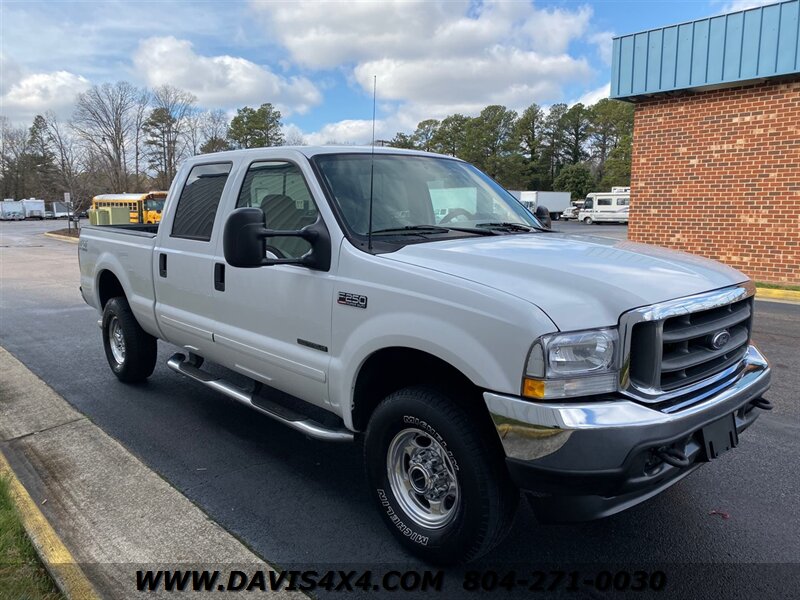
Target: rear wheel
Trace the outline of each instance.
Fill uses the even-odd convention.
[[[128,383],[140,382],[148,378],[154,370],[157,356],[157,342],[155,338],[143,330],[132,313],[127,301],[124,297],[116,297],[109,300],[104,307],[102,322],[103,341],[106,357],[110,367],[119,380]]]
[[[366,469],[372,495],[384,521],[391,532],[408,550],[427,561],[442,564],[465,562],[485,554],[503,539],[511,524],[520,494],[510,481],[493,427],[467,411],[445,393],[433,387],[418,386],[404,389],[389,395],[376,409],[368,425],[364,446]]]

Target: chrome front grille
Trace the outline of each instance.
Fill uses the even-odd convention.
[[[621,389],[643,402],[660,403],[682,396],[729,377],[735,377],[747,351],[751,333],[754,288],[750,283],[735,287],[667,302],[631,311],[623,316],[620,322],[620,334],[623,341],[623,361],[621,373]]]
[[[660,368],[660,389],[665,390],[672,390],[709,377],[742,360],[749,341],[752,310],[752,299],[747,299],[727,306],[670,318],[663,322],[662,339],[662,358]],[[716,335],[728,333],[727,342],[716,347],[712,344]]]

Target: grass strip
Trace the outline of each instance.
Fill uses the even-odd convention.
[[[41,562],[20,520],[10,494],[8,479],[0,476],[0,600],[63,600],[63,597]]]

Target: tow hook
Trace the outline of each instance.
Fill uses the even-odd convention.
[[[754,407],[762,409],[767,411],[772,410],[774,406],[772,402],[762,397],[759,397],[752,401],[751,403]]]
[[[665,463],[677,468],[684,468],[689,466],[690,460],[684,452],[671,447],[662,447],[653,450],[653,453]]]

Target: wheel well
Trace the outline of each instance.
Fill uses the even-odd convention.
[[[370,355],[360,369],[354,389],[353,402],[353,423],[356,430],[361,431],[365,430],[372,413],[379,403],[392,392],[413,385],[428,383],[440,385],[450,391],[455,391],[458,397],[468,401],[479,398],[479,388],[460,371],[445,361],[431,354],[410,348],[395,347],[380,350]]]
[[[104,308],[107,302],[112,298],[119,296],[125,296],[124,289],[116,276],[109,270],[102,271],[98,280],[98,292],[101,308]]]

